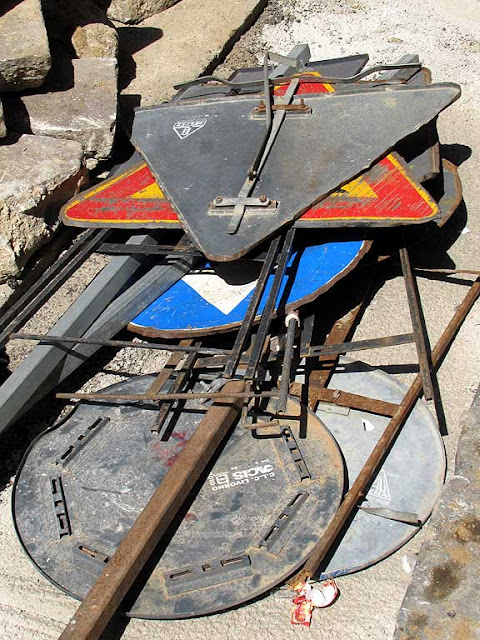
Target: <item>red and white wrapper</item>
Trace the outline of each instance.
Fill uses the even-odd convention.
[[[311,624],[312,612],[315,607],[322,608],[330,606],[337,598],[339,594],[338,588],[334,580],[328,580],[318,585],[314,586],[310,583],[306,582],[299,585],[294,589],[296,595],[293,600],[293,606],[291,617],[291,624],[298,624],[309,627]]]

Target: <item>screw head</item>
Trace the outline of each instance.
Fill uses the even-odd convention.
[[[215,203],[219,204],[220,203],[224,200],[223,199],[221,196],[217,196],[216,198],[215,196]]]
[[[266,195],[263,194],[259,196],[259,198],[260,202],[265,203],[263,202],[267,202],[268,199]]]

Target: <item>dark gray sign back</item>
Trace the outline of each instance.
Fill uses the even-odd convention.
[[[414,86],[377,87],[362,93],[318,94],[303,97],[312,111],[308,116],[287,115],[252,194],[255,198],[265,194],[269,199],[278,201],[278,208],[273,214],[261,209],[259,213],[246,213],[237,233],[230,235],[227,230],[231,215],[208,212],[216,196],[233,197],[238,195],[265,131],[265,120],[250,117],[258,102],[257,98],[241,97],[189,103],[168,104],[136,112],[132,140],[150,166],[158,182],[178,212],[188,234],[210,260],[225,261],[237,259],[285,225],[299,216],[310,206],[369,167],[401,140],[434,118],[460,95],[460,88],[456,84],[444,83],[420,87]]]

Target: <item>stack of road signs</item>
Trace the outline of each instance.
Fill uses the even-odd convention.
[[[208,404],[200,392],[220,388],[228,377],[245,377],[258,392],[277,383],[286,393],[245,404],[241,422],[214,463],[204,484],[177,518],[176,526],[152,559],[149,574],[128,607],[128,615],[152,618],[183,618],[222,610],[249,600],[285,580],[303,562],[333,518],[346,488],[351,485],[387,426],[388,417],[320,402],[315,413],[287,394],[289,381],[307,385],[299,359],[290,367],[300,309],[334,287],[347,274],[355,274],[374,242],[381,248],[385,230],[398,228],[403,242],[411,225],[442,226],[460,203],[461,189],[455,166],[441,157],[435,118],[461,95],[457,84],[435,83],[416,55],[406,55],[396,64],[366,69],[367,55],[312,62],[307,45],[299,45],[287,56],[266,55],[264,67],[236,70],[227,81],[210,76],[184,84],[168,104],[136,111],[132,139],[137,151],[102,182],[78,195],[62,208],[61,219],[70,226],[147,231],[152,244],[164,242],[170,231],[184,231],[194,260],[161,295],[154,294],[154,270],[145,301],[138,292],[126,324],[131,331],[148,338],[183,339],[182,348],[194,350],[204,337],[231,332],[234,347],[201,366],[195,353],[171,361],[158,393],[192,392],[192,399],[138,405],[127,400],[149,392],[153,380],[148,376],[136,377],[104,390],[109,403],[82,401],[68,419],[39,438],[25,456],[14,490],[16,528],[23,546],[40,571],[68,593],[84,598],[204,415]],[[322,574],[325,578],[360,570],[388,556],[408,540],[428,518],[443,483],[445,460],[437,425],[425,404],[417,404],[341,542],[331,552]],[[388,375],[344,358],[325,386],[349,394],[382,400],[391,407],[400,401],[405,390]],[[258,364],[270,337],[270,320],[287,318],[285,346],[270,350],[260,377]]]

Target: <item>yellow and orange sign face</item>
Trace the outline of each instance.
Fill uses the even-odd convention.
[[[397,154],[392,153],[376,163],[370,170],[314,205],[297,220],[297,227],[366,226],[387,226],[426,221],[438,214],[437,204],[423,188],[411,177],[404,161]],[[65,205],[59,215],[66,225],[86,227],[172,228],[182,226],[172,204],[165,197],[146,164],[140,164],[80,194]],[[334,92],[330,84],[302,80],[297,87],[296,95]],[[275,95],[283,95],[288,85],[277,85],[274,90]],[[309,75],[320,76],[316,71]]]

